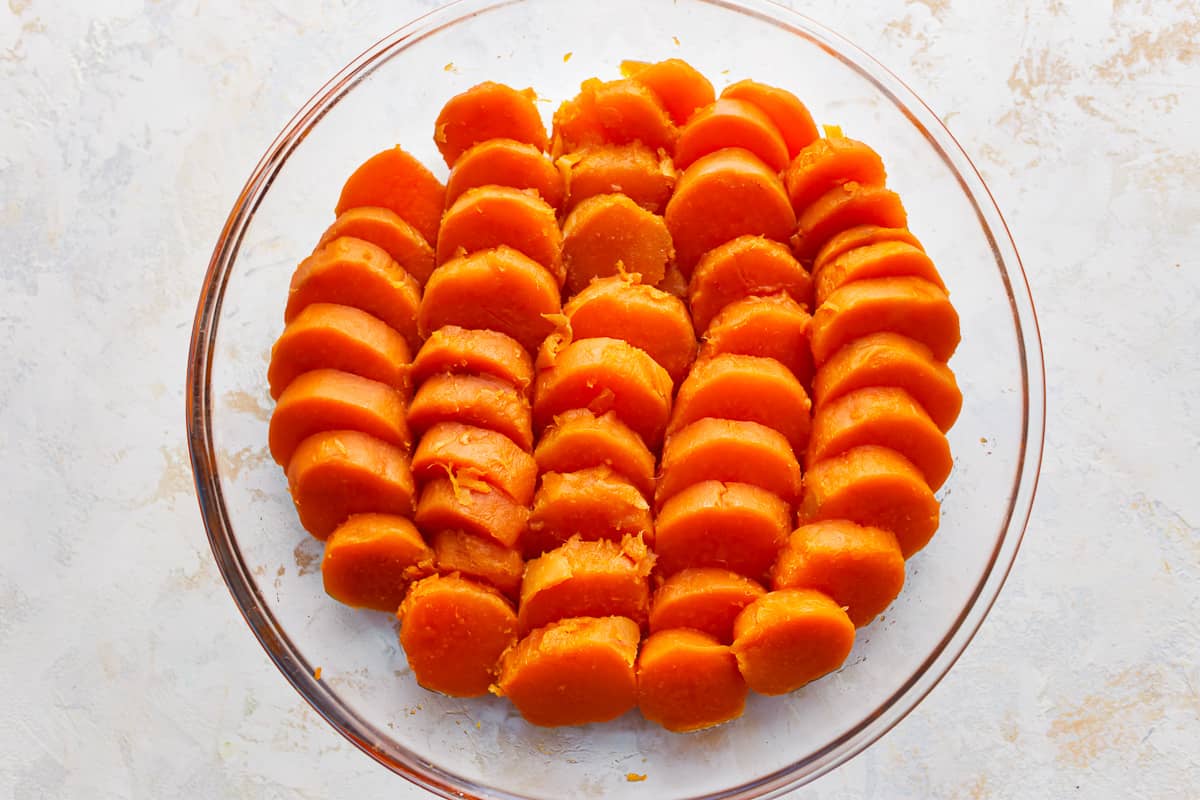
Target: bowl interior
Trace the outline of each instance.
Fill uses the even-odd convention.
[[[906,713],[949,667],[985,614],[1011,563],[1027,516],[1041,450],[1040,350],[1024,279],[1001,219],[973,168],[937,119],[902,84],[862,53],[819,26],[767,3],[729,4],[704,0],[610,0],[591,2],[467,0],[424,18],[380,43],[339,76],[296,117],[252,178],[217,249],[198,318],[193,352],[191,430],[197,481],[215,553],[238,603],[275,661],[308,701],[356,744],[400,772],[443,794],[553,798],[599,795],[622,797],[762,796],[810,779],[865,747]],[[289,499],[284,476],[265,451],[270,402],[264,379],[271,345],[279,333],[290,274],[329,223],[342,180],[367,156],[398,142],[444,177],[446,172],[431,140],[435,114],[449,96],[485,79],[536,88],[547,122],[558,102],[573,95],[586,76],[617,77],[621,59],[654,60],[675,56],[689,60],[719,87],[747,76],[791,89],[808,104],[819,124],[835,124],[879,150],[909,211],[910,225],[940,268],[962,318],[963,342],[952,362],[966,399],[962,415],[950,435],[956,469],[943,490],[942,528],[930,546],[910,561],[906,589],[884,617],[861,631],[851,656],[842,670],[785,698],[752,697],[742,720],[688,737],[668,734],[631,713],[613,724],[546,731],[526,725],[508,703],[493,698],[458,700],[427,693],[413,681],[387,615],[346,609],[323,595],[319,571],[320,545],[302,532]]]

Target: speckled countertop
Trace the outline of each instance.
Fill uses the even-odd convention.
[[[249,798],[421,796],[419,791],[371,763],[317,718],[279,676],[240,619],[211,559],[195,503],[183,434],[184,360],[196,296],[215,236],[252,165],[288,117],[334,71],[378,37],[435,4],[416,0],[223,0],[10,0],[0,12],[0,478],[0,670],[8,689],[0,735],[0,796],[18,798]],[[1181,797],[1200,793],[1200,266],[1200,4],[1194,0],[1027,1],[881,0],[796,2],[791,4],[844,33],[898,72],[944,118],[987,179],[1021,250],[1041,319],[1048,374],[1048,432],[1040,492],[1021,554],[996,607],[960,663],[916,711],[870,750],[796,795],[804,798]]]

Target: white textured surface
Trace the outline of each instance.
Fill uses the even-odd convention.
[[[0,670],[10,689],[0,740],[0,797],[28,798],[422,796],[364,757],[319,720],[278,675],[242,623],[217,573],[196,510],[183,435],[183,369],[195,298],[216,235],[246,174],[289,115],[334,71],[378,37],[435,3],[265,0],[255,3],[11,0],[0,12],[0,342]],[[894,0],[852,3],[817,0],[792,4],[844,33],[895,70],[944,117],[990,183],[1024,258],[1043,326],[1048,372],[1048,436],[1040,496],[1015,570],[993,613],[959,664],[920,707],[875,747],[800,793],[801,798],[1174,797],[1200,791],[1200,491],[1200,262],[1200,104],[1200,4],[1194,0],[1125,2]]]

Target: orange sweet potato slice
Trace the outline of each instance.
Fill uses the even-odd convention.
[[[506,548],[512,549],[524,534],[528,521],[528,508],[518,503],[505,493],[466,473],[452,473],[447,477],[430,481],[422,488],[413,520],[426,536],[442,530],[459,530],[491,540]]]
[[[671,408],[672,382],[668,373],[645,352],[621,340],[609,338],[592,338],[575,341],[558,351],[550,368],[539,371],[535,382],[534,417],[538,430],[544,430],[556,415],[573,408],[587,408],[598,414],[612,411],[651,448],[660,447]]]
[[[537,477],[537,465],[532,456],[506,436],[495,431],[455,422],[441,422],[433,425],[422,436],[413,456],[412,469],[415,480],[420,484],[455,473],[466,473],[481,479],[507,494],[520,504],[527,505],[532,501]]]
[[[886,609],[903,587],[905,576],[905,562],[894,534],[883,529],[861,526],[845,520],[829,520],[803,526],[792,533],[772,569],[772,585],[774,589],[816,589],[827,595],[843,608],[856,627],[865,626]]]
[[[877,445],[893,449],[905,456],[920,470],[932,490],[937,491],[949,476],[953,463],[947,439],[925,411],[906,390],[895,387],[867,387],[850,393],[819,407],[814,415],[809,447],[806,456],[808,466],[861,445]]]
[[[410,350],[403,336],[374,316],[355,308],[333,304],[316,303],[308,306],[296,316],[273,345],[268,372],[268,381],[271,397],[277,400],[286,387],[300,374],[313,370],[327,368],[350,373],[391,386],[406,396],[410,393],[409,374]]]
[[[415,488],[406,451],[367,434],[355,431],[330,431],[316,434],[303,441],[290,459],[287,469],[289,489],[302,526],[317,539],[325,540],[338,525],[355,513],[376,512],[405,516],[412,514]]]
[[[788,368],[802,384],[808,384],[814,373],[809,339],[811,316],[785,292],[760,297],[749,297],[729,303],[713,318],[705,332],[698,359],[707,360],[724,353],[740,354],[774,359]]]
[[[667,500],[655,522],[655,547],[659,572],[668,577],[687,568],[712,567],[726,569],[759,581],[764,579],[791,529],[789,505],[777,496],[759,487],[747,484],[707,481],[690,486]]]
[[[945,362],[952,356],[960,340],[959,317],[945,292],[926,280],[914,277],[895,277],[865,280],[847,284],[832,293],[814,314],[811,341],[814,360],[818,368],[838,350],[853,340],[870,334],[888,331],[912,338],[927,346],[937,361]]]
[[[619,275],[597,279],[563,306],[563,314],[568,318],[574,337],[580,339],[599,337],[621,339],[644,351],[666,370],[675,384],[683,379],[695,356],[697,347],[696,337],[687,308],[681,300],[657,288],[631,280],[628,276]]]
[[[877,446],[862,446],[814,464],[805,475],[805,489],[798,515],[801,524],[833,519],[844,519],[866,526],[882,528],[894,534],[906,559],[926,545],[936,531],[939,523],[939,504],[920,472],[908,459],[891,449]]]
[[[611,721],[637,705],[635,661],[640,640],[640,629],[636,623],[624,617],[583,617],[563,620],[536,630],[503,655],[499,680],[493,691],[508,697],[524,718],[532,724],[547,727],[567,726]]]
[[[852,182],[866,186],[883,187],[887,175],[881,159],[873,149],[859,141],[842,137],[816,139],[799,152],[786,170],[784,180],[794,209],[800,215],[819,198],[831,190]]]
[[[327,540],[321,564],[323,582],[326,593],[345,605],[395,613],[400,606],[410,583],[427,576],[433,572],[433,551],[428,547],[411,521],[404,517],[390,514],[363,513],[351,516],[334,531]]]
[[[689,302],[697,330],[704,331],[716,315],[729,304],[747,297],[756,297],[785,292],[804,308],[811,308],[812,282],[809,273],[795,258],[786,245],[759,236],[742,236],[720,245],[706,253],[692,274],[689,290]]]
[[[515,602],[518,597],[524,569],[524,561],[518,551],[503,546],[491,539],[460,530],[447,529],[434,532],[428,538],[433,551],[434,565],[438,573],[444,575],[456,575],[493,587]]]
[[[649,608],[649,577],[655,558],[640,537],[627,536],[620,542],[605,540],[585,541],[577,537],[529,562],[522,583],[518,617],[519,632],[524,636],[533,630],[566,618],[618,616],[630,618],[641,626],[645,626]]]
[[[726,148],[700,158],[687,169],[679,179],[664,216],[675,247],[677,264],[685,278],[690,278],[694,268],[704,254],[715,247],[744,235],[762,236],[778,241],[786,241],[795,227],[795,216],[779,177],[750,152],[739,148]]]
[[[923,250],[905,242],[891,241],[871,244],[847,252],[832,261],[826,263],[816,274],[814,283],[816,302],[820,306],[835,290],[850,282],[886,277],[920,277],[936,285],[944,291],[946,286],[932,261]]]
[[[455,258],[505,245],[527,256],[543,266],[561,287],[565,274],[562,259],[562,238],[553,209],[535,194],[505,186],[484,186],[468,190],[458,197],[444,215],[437,246],[437,262],[442,264]]]
[[[530,406],[524,395],[510,384],[489,376],[483,376],[442,373],[431,377],[421,384],[414,396],[408,412],[408,424],[418,436],[439,422],[458,422],[498,432],[511,440],[522,450],[531,450],[533,442]]]
[[[819,135],[816,126],[808,109],[795,95],[783,89],[749,80],[742,80],[728,86],[721,92],[721,97],[739,99],[753,104],[766,114],[776,125],[785,141],[789,158],[793,158],[805,147],[817,139]]]
[[[810,422],[809,416],[810,402],[804,388],[788,369],[773,359],[733,354],[721,354],[707,361],[697,362],[679,389],[668,432],[673,433],[705,417],[756,422],[783,434],[795,453],[803,453],[809,436]]]
[[[506,334],[484,329],[466,329],[451,324],[434,330],[423,344],[412,364],[410,376],[413,383],[420,384],[436,373],[488,375],[511,384],[524,393],[532,386],[533,366],[531,357],[521,344]]]
[[[553,116],[554,140],[552,150],[555,154],[567,153],[590,146],[639,142],[652,150],[663,149],[672,153],[678,132],[657,96],[641,83],[626,79],[606,82],[589,78],[582,85],[578,95],[562,104]]]
[[[804,263],[810,263],[822,248],[834,235],[853,227],[867,225],[890,228],[904,228],[907,223],[907,215],[897,194],[885,188],[850,182],[830,190],[805,207],[797,219],[796,233],[790,238],[794,253]]]
[[[639,143],[622,145],[603,145],[586,148],[560,157],[555,163],[563,177],[567,193],[564,210],[568,212],[581,202],[596,195],[617,193],[625,195],[647,211],[658,214],[665,208],[676,182],[676,171],[670,158],[662,151],[657,152]]]
[[[292,277],[284,317],[285,323],[290,323],[307,307],[315,303],[339,304],[357,308],[380,319],[404,336],[411,350],[418,349],[420,342],[416,322],[421,300],[421,287],[414,278],[406,273],[385,251],[365,241],[344,237],[330,241],[300,263]]]
[[[753,104],[741,99],[722,97],[694,114],[680,132],[673,159],[679,168],[685,169],[701,157],[727,147],[739,147],[751,152],[774,172],[781,172],[788,164],[787,147],[779,129],[769,116]]]
[[[413,584],[399,610],[400,628],[399,639],[418,684],[429,690],[457,697],[471,697],[485,694],[497,676],[501,655],[516,642],[516,616],[509,602],[496,590],[459,577],[434,575]]]
[[[799,500],[801,484],[801,468],[788,441],[780,432],[755,422],[707,417],[697,420],[669,436],[662,452],[661,476],[657,485],[656,501],[660,508],[665,501],[690,485],[705,481],[735,482],[755,485],[774,493],[790,504]]]
[[[766,594],[742,611],[735,623],[735,638],[732,648],[742,675],[751,689],[765,695],[786,694],[839,668],[853,648],[855,628],[845,612],[837,603],[821,592],[805,589],[783,589]]]
[[[622,75],[648,87],[658,97],[676,125],[684,125],[696,111],[714,102],[715,94],[712,84],[698,71],[684,60],[674,58],[652,63],[626,60],[621,63]]]
[[[442,108],[435,122],[434,141],[448,166],[454,167],[462,155],[475,145],[488,140],[508,139],[527,144],[544,151],[547,144],[546,129],[535,104],[536,96],[532,89],[519,90],[487,80],[451,98]]]
[[[346,237],[358,239],[375,245],[383,250],[406,272],[422,286],[434,268],[434,250],[418,229],[387,208],[373,207],[358,207],[344,210],[323,234],[316,248],[319,249],[335,239]]]
[[[659,631],[644,642],[637,661],[638,705],[643,716],[671,731],[681,733],[705,729],[737,718],[743,713],[748,688],[730,648],[701,632],[689,630]]]
[[[569,473],[606,465],[631,482],[647,499],[653,494],[655,482],[655,458],[637,434],[624,423],[611,411],[598,415],[584,408],[568,410],[556,416],[553,422],[540,437],[533,455],[541,473]]]
[[[813,383],[813,397],[817,408],[858,389],[873,386],[893,386],[904,389],[919,403],[943,432],[950,429],[959,415],[963,400],[953,373],[945,364],[935,361],[929,348],[919,342],[896,333],[880,332],[856,339],[838,350],[815,375]]]
[[[564,196],[563,176],[539,147],[510,139],[498,138],[480,142],[462,154],[454,164],[447,182],[446,202],[451,205],[467,190],[489,185],[504,186],[533,191],[553,209],[561,207]]]
[[[449,324],[469,329],[486,329],[502,333],[517,341],[529,352],[535,352],[543,340],[553,329],[553,323],[546,317],[561,312],[560,295],[554,278],[537,262],[511,248],[501,247],[447,262],[437,269],[427,283],[419,314],[420,329],[425,336]]]
[[[682,570],[668,577],[653,595],[649,619],[649,628],[651,633],[680,628],[694,629],[712,637],[719,642],[727,644],[732,642],[734,620],[743,608],[766,593],[758,582],[727,569],[702,567]]]
[[[577,536],[586,541],[619,540],[626,536],[640,536],[650,544],[654,542],[654,524],[649,504],[633,484],[609,467],[595,467],[568,473],[544,473],[529,515],[528,528],[522,540],[521,549],[526,558],[534,558],[561,545],[572,537]]]
[[[562,262],[565,269],[567,291],[573,294],[583,290],[594,278],[616,275],[621,272],[636,273],[648,284],[658,284],[673,256],[671,238],[662,217],[645,210],[623,194],[605,194],[591,197],[578,204],[562,224]]]
[[[271,416],[268,433],[269,449],[275,461],[285,467],[301,442],[315,433],[332,430],[357,430],[404,449],[411,445],[411,435],[405,420],[405,401],[401,392],[385,384],[338,370],[322,369],[305,373],[293,380],[281,395]]]
[[[822,247],[813,261],[813,272],[821,270],[825,264],[831,262],[849,251],[874,244],[886,242],[902,242],[923,250],[921,243],[907,228],[887,228],[869,224],[852,227],[833,236]]]
[[[441,214],[445,206],[445,187],[426,167],[399,146],[395,146],[374,155],[357,168],[344,185],[335,210],[338,217],[350,209],[365,207],[386,208],[414,227],[430,246],[436,243]]]

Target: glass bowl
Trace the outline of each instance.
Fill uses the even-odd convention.
[[[903,83],[865,53],[819,24],[766,1],[616,0],[565,3],[558,0],[465,0],[426,15],[383,39],[340,72],[287,125],[250,176],[216,245],[197,311],[188,372],[188,429],[198,497],[215,557],[237,604],[276,666],[321,716],[370,757],[442,797],[549,798],[596,796],[639,798],[752,798],[776,796],[824,773],[866,748],[912,710],[958,658],[993,603],[1014,560],[1032,503],[1041,457],[1044,415],[1044,381],[1040,341],[1026,280],[1005,224],[978,172],[938,118]],[[348,609],[324,596],[319,571],[320,545],[300,529],[281,471],[265,453],[270,403],[265,377],[270,347],[280,331],[290,274],[329,222],[342,182],[365,157],[398,142],[432,167],[442,165],[432,141],[433,119],[446,98],[484,79],[537,88],[546,116],[588,76],[617,77],[621,59],[655,60],[674,56],[689,60],[720,86],[746,76],[789,88],[806,102],[819,123],[833,123],[879,150],[910,214],[910,224],[939,266],[962,318],[963,342],[952,362],[966,400],[951,436],[956,469],[944,488],[941,530],[930,545],[910,561],[906,589],[883,617],[862,631],[843,669],[787,697],[751,697],[742,719],[705,732],[676,736],[644,721],[635,711],[610,724],[546,731],[525,724],[509,703],[495,698],[451,699],[421,690],[410,675],[391,619],[378,613]]]

